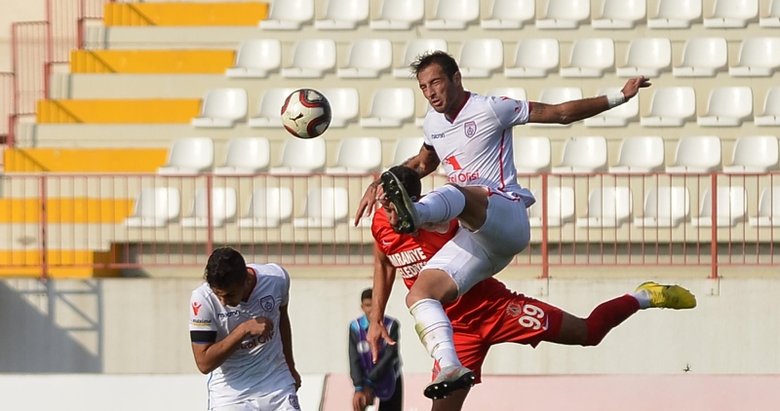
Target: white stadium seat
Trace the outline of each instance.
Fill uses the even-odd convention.
[[[488,96],[502,96],[511,98],[517,100],[527,100],[527,95],[525,89],[521,87],[501,87],[497,88],[493,88],[486,90],[485,95]]]
[[[706,173],[720,169],[721,165],[721,142],[719,137],[715,136],[690,136],[680,138],[677,144],[675,152],[675,158],[673,164],[666,168],[666,172],[670,174],[689,173]]]
[[[514,163],[518,174],[536,174],[549,171],[551,162],[551,143],[549,137],[535,136],[519,136],[515,135],[513,138],[513,153]]]
[[[264,30],[300,30],[302,25],[311,21],[314,16],[314,0],[284,0],[282,1],[273,1],[270,6],[270,10],[267,18],[259,22],[259,27]]]
[[[270,169],[270,173],[275,174],[309,174],[324,171],[326,160],[326,144],[324,138],[304,139],[289,137],[284,142],[282,149],[281,160],[279,165]]]
[[[539,19],[537,19],[535,24],[538,29],[575,29],[582,23],[590,19],[590,0],[546,0],[546,7],[543,16]]]
[[[674,228],[686,220],[690,212],[690,195],[688,189],[682,186],[662,186],[648,189],[645,195],[645,199],[643,209],[643,217],[638,217],[634,219],[634,225],[641,227],[664,228]]]
[[[683,126],[685,122],[693,118],[696,112],[696,100],[694,88],[690,87],[681,86],[679,87],[660,87],[654,90],[651,100],[651,106],[649,114],[640,118],[640,125],[648,127],[678,127]]]
[[[408,159],[418,154],[424,142],[424,137],[402,137],[395,140],[397,141],[393,152],[393,158],[391,164],[388,166],[392,166],[401,164]]]
[[[220,227],[230,220],[236,218],[237,206],[236,190],[231,187],[215,187],[211,189],[211,227]],[[195,192],[195,196],[193,201],[192,212],[190,216],[182,218],[181,223],[182,227],[189,227],[204,228],[209,227],[209,207],[208,190],[204,188],[197,188]]]
[[[479,18],[480,8],[480,4],[479,0],[438,0],[435,13],[432,19],[427,19],[424,24],[426,29],[433,30],[461,30],[465,29],[467,25],[475,21]]]
[[[570,187],[549,186],[547,190],[547,227],[559,227],[574,220],[575,210],[574,189]],[[535,204],[528,208],[529,216],[529,222],[531,227],[543,227],[542,213],[542,209],[544,202],[541,191],[537,191],[533,193],[537,200]]]
[[[754,21],[758,16],[759,3],[758,0],[714,0],[713,12],[711,17],[704,18],[703,25],[707,28],[743,28],[747,26],[748,22]]]
[[[658,136],[635,136],[622,139],[618,155],[618,160],[615,166],[609,167],[609,172],[619,174],[623,173],[628,174],[639,173],[637,174],[660,172],[664,169],[665,156],[664,141],[662,137]]]
[[[214,173],[220,175],[253,174],[267,170],[270,164],[270,143],[267,138],[259,137],[238,137],[230,140],[227,145],[227,152],[225,162],[222,166],[215,168]]]
[[[180,211],[180,197],[179,190],[174,187],[155,187],[151,188],[143,188],[136,199],[134,206],[133,213],[123,223],[129,227],[163,227],[178,218]]]
[[[737,223],[743,220],[746,214],[747,202],[747,194],[745,188],[739,185],[733,185],[729,186],[721,186],[717,187],[717,210],[716,227],[723,227],[733,226]],[[699,211],[699,216],[692,219],[692,225],[700,227],[712,227],[712,195],[711,191],[708,187],[704,192]]]
[[[330,39],[308,39],[304,40],[300,40],[295,44],[292,65],[282,69],[281,73],[283,77],[294,78],[318,78],[323,77],[325,73],[334,69],[336,65],[336,45],[334,40]]]
[[[610,109],[595,116],[589,118],[584,121],[585,127],[625,127],[630,121],[634,121],[638,118],[639,110],[639,94],[625,103]],[[607,95],[613,93],[621,92],[621,87],[608,87],[597,90],[597,95]]]
[[[745,86],[725,86],[712,89],[708,98],[707,108],[705,114],[698,117],[697,122],[699,126],[730,126],[734,127],[742,125],[742,122],[752,116],[753,108],[753,99],[752,88]]]
[[[754,123],[758,126],[775,126],[780,125],[780,87],[776,86],[768,89],[766,93],[762,112],[754,117]]]
[[[412,77],[411,64],[420,56],[436,50],[447,51],[447,44],[446,40],[442,39],[422,38],[424,39],[412,39],[406,42],[403,63],[402,67],[397,67],[393,69],[393,76],[399,78],[408,78]]]
[[[336,162],[335,166],[326,168],[326,173],[333,174],[365,174],[379,171],[382,159],[382,149],[381,140],[376,137],[344,137],[340,139]]]
[[[673,75],[676,77],[710,77],[715,76],[717,72],[726,68],[728,59],[727,43],[725,38],[717,37],[699,37],[686,40],[683,50],[681,65],[673,68]]]
[[[671,53],[672,53],[671,42],[668,38],[642,38],[633,38],[629,44],[625,65],[616,69],[617,76],[622,77],[633,77],[641,75],[648,77],[658,77],[664,71],[668,70],[671,65],[672,60]]]
[[[646,0],[602,0],[602,5],[600,17],[592,20],[591,24],[594,29],[633,29],[639,22],[644,20],[646,16]]]
[[[225,128],[234,126],[236,122],[245,118],[247,114],[247,93],[245,89],[241,88],[216,88],[208,91],[202,101],[199,116],[192,119],[191,124],[196,127],[213,128]]]
[[[547,104],[557,104],[568,101],[582,99],[583,97],[581,88],[577,87],[548,87],[541,90],[538,101]],[[535,123],[531,123],[530,126],[535,127],[568,127],[571,125],[557,124]]]
[[[380,18],[370,21],[370,28],[378,30],[409,30],[412,26],[421,22],[424,17],[425,11],[425,4],[424,0],[382,0],[379,17]]]
[[[552,168],[552,173],[557,174],[586,173],[605,171],[607,168],[607,146],[606,139],[602,136],[577,136],[568,138],[564,144],[561,161],[560,164]]]
[[[169,150],[166,164],[157,170],[157,174],[197,174],[203,172],[209,171],[213,165],[214,157],[214,146],[213,142],[210,138],[202,137],[191,137],[187,138],[180,138],[173,141]]]
[[[601,77],[607,71],[611,71],[614,66],[614,44],[611,38],[589,38],[575,40],[572,47],[568,66],[559,68],[561,77]]]
[[[396,127],[400,127],[404,122],[411,121],[414,115],[414,91],[410,88],[401,87],[399,88],[380,88],[375,90],[373,94],[370,111],[366,117],[360,119],[360,123],[361,127],[373,128]]]
[[[468,39],[463,42],[460,49],[460,57],[459,61],[460,71],[463,78],[483,78],[490,77],[493,72],[503,68],[503,43],[500,39],[492,38],[483,38],[481,39]]]
[[[356,28],[358,24],[366,22],[369,17],[369,0],[329,0],[326,10],[325,17],[314,22],[314,28],[321,30],[352,30]]]
[[[277,71],[281,65],[281,43],[278,39],[268,38],[254,39],[241,42],[236,53],[236,57],[234,65],[226,70],[226,76],[232,78],[265,78],[271,73]]]
[[[359,91],[355,88],[345,87],[339,88],[325,88],[320,90],[330,103],[331,109],[331,117],[330,128],[339,128],[346,127],[348,123],[355,121],[359,115]]]
[[[733,77],[767,77],[772,75],[780,66],[780,38],[776,37],[751,37],[745,39],[740,43],[737,64],[729,68],[729,74]]]
[[[312,188],[308,191],[305,203],[303,216],[292,219],[294,227],[303,228],[317,228],[334,227],[336,224],[346,222],[348,217],[348,206],[349,202],[347,189],[341,187],[325,187],[321,188]]]
[[[767,27],[774,28],[780,27],[780,0],[770,0],[769,11],[767,16],[759,18],[759,26],[763,27]]]
[[[271,228],[278,227],[292,218],[293,205],[292,192],[289,187],[264,187],[262,188],[256,188],[252,191],[252,195],[247,214],[238,220],[238,225],[242,227],[265,228]]]
[[[510,78],[516,78],[545,77],[550,73],[558,70],[560,50],[558,40],[554,38],[533,38],[518,40],[515,50],[515,56],[512,64],[504,69],[504,76]]]
[[[385,71],[390,70],[392,63],[392,43],[386,39],[360,39],[353,42],[350,47],[347,66],[338,69],[337,74],[339,78],[374,78],[378,77]]]
[[[525,24],[533,21],[536,13],[535,0],[493,0],[487,18],[481,20],[481,28],[489,30],[498,29],[503,29],[512,30],[521,29]]]
[[[294,89],[290,88],[269,88],[258,98],[257,109],[256,113],[248,121],[248,126],[252,128],[278,128],[282,126],[281,119],[281,108],[285,100]]]
[[[759,200],[758,215],[749,217],[749,222],[750,226],[759,227],[776,227],[780,226],[780,185],[773,185],[775,186],[766,187],[762,189]]]
[[[630,221],[631,216],[633,209],[633,200],[632,193],[629,187],[625,186],[606,186],[593,189],[589,194],[588,201],[587,216],[576,219],[576,226],[583,228],[614,228]]]
[[[647,27],[657,29],[686,29],[691,27],[692,23],[700,20],[702,15],[702,0],[658,0],[658,5],[657,12],[654,17],[648,19]]]
[[[765,173],[777,169],[780,158],[778,139],[776,136],[766,135],[768,136],[758,136],[738,137],[735,143],[732,154],[732,160],[729,166],[724,167],[724,173]]]

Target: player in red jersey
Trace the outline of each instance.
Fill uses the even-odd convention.
[[[606,301],[595,308],[587,318],[579,318],[547,303],[512,291],[494,277],[489,277],[477,284],[451,304],[445,306],[446,313],[452,324],[455,350],[462,364],[474,373],[474,383],[480,382],[482,364],[490,347],[499,343],[510,342],[535,346],[543,341],[569,345],[593,346],[598,344],[608,332],[640,309],[658,306],[652,303],[653,295],[642,290]],[[397,233],[393,228],[395,210],[384,201],[382,209],[375,211],[371,229],[375,240],[373,300],[367,339],[376,362],[380,338],[390,344],[394,344],[382,322],[396,273],[400,273],[407,288],[411,288],[425,264],[460,229],[456,219],[440,226],[429,226],[412,234]],[[449,392],[443,397],[433,398],[432,411],[460,410],[473,381],[464,381],[464,385]],[[413,170],[402,166],[395,166],[389,170],[400,179],[410,196],[419,197],[421,190],[419,178]],[[434,380],[440,368],[434,363]]]

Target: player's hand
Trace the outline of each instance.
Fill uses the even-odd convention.
[[[360,202],[355,216],[354,225],[358,225],[362,217],[371,215],[374,210],[376,202],[383,198],[384,194],[382,186],[377,180],[371,183],[366,189]]]
[[[300,375],[297,370],[293,367],[290,367],[290,372],[294,380],[295,384],[296,391],[300,388],[302,384],[301,382],[302,380]]]
[[[643,76],[638,76],[628,80],[621,91],[622,91],[626,101],[627,101],[633,97],[638,93],[640,88],[644,88],[652,86],[647,78]]]
[[[366,338],[369,345],[372,357],[372,361],[375,363],[379,360],[380,342],[380,338],[389,345],[395,345],[396,343],[390,336],[386,328],[383,323],[375,323],[370,323]]]
[[[270,335],[273,331],[274,326],[272,320],[266,317],[258,316],[248,320],[241,324],[245,327],[245,331],[251,336],[261,336],[266,337]]]
[[[373,399],[369,400],[367,393],[363,391],[355,392],[353,396],[352,407],[353,405],[353,411],[364,411],[369,404],[373,403]]]

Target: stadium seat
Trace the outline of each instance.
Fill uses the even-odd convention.
[[[252,128],[279,128],[282,126],[281,119],[281,108],[285,100],[294,89],[290,88],[270,88],[260,95],[257,105],[257,113],[249,119],[248,126]]]
[[[561,163],[551,169],[553,174],[588,173],[603,171],[607,169],[607,146],[606,139],[601,136],[578,136],[568,138],[564,144]]]
[[[238,220],[239,227],[267,228],[279,227],[283,223],[289,221],[292,217],[293,205],[292,192],[289,187],[263,187],[253,189],[247,214]]]
[[[775,28],[780,27],[780,0],[770,0],[768,15],[759,19],[759,26],[764,27]]]
[[[638,227],[667,228],[672,228],[676,227],[687,219],[690,211],[690,195],[688,189],[682,186],[662,186],[648,189],[645,195],[645,199],[643,209],[643,216],[634,219],[634,224]]]
[[[660,87],[655,90],[651,100],[651,106],[649,114],[640,118],[640,125],[647,127],[679,127],[683,126],[685,122],[693,118],[696,112],[696,100],[694,88],[690,87],[681,86],[679,87]]]
[[[535,21],[537,29],[574,29],[578,28],[580,24],[590,19],[590,0],[546,0],[546,7],[543,16]]]
[[[488,30],[501,29],[512,30],[521,29],[527,23],[532,22],[535,17],[536,9],[534,0],[493,0],[487,18],[481,20],[481,28]]]
[[[420,23],[424,17],[425,11],[425,4],[424,0],[382,0],[379,17],[380,18],[370,21],[370,28],[378,30],[409,30],[412,26]]]
[[[324,138],[304,139],[289,137],[283,143],[280,165],[270,168],[270,173],[275,174],[309,174],[324,171],[326,163],[326,144]]]
[[[392,166],[401,164],[408,159],[418,154],[424,142],[424,137],[402,137],[395,140],[397,141],[394,149],[392,163],[388,166]]]
[[[616,69],[617,76],[622,77],[633,77],[641,75],[648,77],[657,77],[664,71],[668,70],[671,65],[672,60],[671,55],[672,50],[671,45],[671,41],[667,38],[634,38],[629,43],[625,65]]]
[[[672,165],[666,167],[666,172],[670,174],[689,173],[706,173],[720,169],[721,163],[721,142],[719,137],[715,136],[692,136],[688,137],[681,137],[677,144],[675,152],[675,159]]]
[[[226,70],[226,76],[232,78],[265,78],[271,73],[277,71],[281,65],[281,42],[277,39],[269,38],[246,40],[240,43],[237,51],[234,65]]]
[[[492,38],[483,38],[481,39],[468,39],[463,42],[460,49],[460,57],[459,61],[460,71],[463,78],[486,78],[491,76],[494,71],[503,68],[503,43],[500,39]]]
[[[253,174],[267,170],[270,164],[270,144],[268,138],[258,137],[240,137],[231,139],[227,145],[227,152],[224,165],[215,168],[214,173],[220,175]]]
[[[356,28],[358,24],[366,22],[369,17],[369,0],[329,0],[326,9],[325,18],[314,21],[314,28],[321,30],[352,30]]]
[[[235,188],[230,187],[215,187],[211,189],[211,227],[220,227],[230,220],[236,218],[237,208],[237,201]],[[204,228],[209,227],[209,207],[208,190],[204,188],[196,188],[191,215],[181,219],[181,225],[184,227]]]
[[[328,99],[331,107],[331,117],[330,128],[339,128],[346,127],[348,123],[357,120],[359,113],[359,94],[357,88],[342,87],[344,88],[325,88],[321,90],[322,94]]]
[[[430,110],[432,110],[432,108],[428,102],[426,100],[425,106],[426,106],[424,111],[423,111],[421,116],[416,116],[414,122],[416,127],[422,127],[424,123],[425,118]]]
[[[724,167],[724,173],[764,173],[777,169],[780,158],[780,151],[777,136],[755,136],[741,137],[737,138],[733,149],[731,165]]]
[[[574,40],[570,54],[569,65],[560,68],[560,75],[563,77],[601,77],[607,71],[611,71],[614,66],[614,44],[611,38],[588,38]]]
[[[745,218],[747,205],[747,194],[745,188],[739,185],[733,185],[729,186],[721,186],[717,187],[717,208],[716,227],[722,227],[734,226]],[[712,195],[711,191],[708,187],[704,192],[699,211],[699,216],[692,219],[692,225],[699,227],[712,227]]]
[[[479,18],[480,8],[480,4],[479,0],[438,0],[435,13],[432,19],[425,20],[424,24],[426,29],[433,30],[464,30],[468,24],[475,21]]]
[[[378,77],[385,71],[390,70],[392,63],[392,43],[386,39],[360,39],[353,42],[350,47],[347,66],[338,69],[337,74],[339,78],[374,78]]]
[[[345,137],[340,139],[336,162],[334,166],[326,168],[326,173],[333,174],[365,174],[379,171],[382,159],[382,147],[380,139],[376,137]]]
[[[208,91],[202,101],[200,111],[198,117],[193,118],[191,123],[194,127],[215,128],[222,128],[233,127],[236,122],[245,118],[247,114],[247,93],[245,89],[241,88],[216,88]]]
[[[283,77],[292,78],[318,78],[323,77],[325,73],[334,69],[336,65],[336,45],[334,40],[330,39],[308,39],[304,40],[300,40],[295,44],[291,67],[283,68],[281,72]]]
[[[525,89],[521,87],[501,87],[497,88],[493,88],[486,90],[485,95],[488,96],[503,96],[511,98],[517,100],[527,100],[527,95]]]
[[[707,28],[745,28],[749,22],[754,21],[758,16],[759,3],[758,0],[714,0],[713,12],[711,17],[704,18],[703,25]]]
[[[410,88],[402,88],[380,88],[375,90],[372,96],[371,108],[368,116],[360,119],[360,123],[361,127],[371,128],[400,127],[404,122],[411,121],[414,115],[414,91]]]
[[[591,24],[594,29],[633,29],[637,23],[645,19],[646,15],[646,0],[602,0],[602,5],[600,17],[592,20]]]
[[[259,27],[264,30],[300,30],[302,25],[311,21],[314,16],[314,0],[284,0],[282,1],[275,1],[271,2],[269,14],[267,18],[259,22]]]
[[[545,77],[550,73],[558,70],[560,53],[558,40],[554,38],[532,38],[518,40],[515,50],[515,56],[512,64],[504,69],[504,75],[508,78],[518,78]]]
[[[647,26],[654,29],[686,29],[691,27],[692,23],[700,20],[702,16],[702,0],[658,0],[658,6],[656,15],[648,19]]]
[[[780,185],[776,185],[763,188],[760,195],[757,215],[749,217],[749,225],[756,227],[775,227],[780,226]]]
[[[123,223],[129,227],[163,227],[178,218],[180,211],[180,198],[179,189],[172,187],[155,187],[141,189],[135,203],[133,213]]]
[[[210,170],[212,168],[214,160],[214,146],[213,142],[210,138],[202,137],[191,137],[187,138],[180,138],[173,141],[169,150],[168,157],[166,164],[158,169],[156,173],[165,175],[176,174],[196,174]]]
[[[744,39],[740,44],[737,63],[729,68],[729,74],[733,77],[765,77],[772,76],[775,71],[780,67],[780,38],[776,37],[753,37]]]
[[[538,101],[547,104],[558,104],[567,101],[581,99],[582,97],[582,90],[578,87],[548,87],[541,90]],[[530,126],[535,127],[568,127],[571,125],[559,124],[531,123]]]
[[[686,40],[683,50],[681,65],[673,68],[673,75],[676,77],[710,77],[715,76],[718,71],[726,68],[728,59],[727,43],[725,38],[717,37],[699,37]]]
[[[573,221],[575,214],[575,208],[574,189],[570,187],[549,186],[547,190],[547,227],[559,227],[566,223]],[[541,192],[534,192],[537,202],[528,208],[529,216],[529,222],[531,227],[542,227],[542,209],[544,201]]]
[[[515,136],[513,138],[513,153],[514,163],[518,174],[537,174],[549,171],[551,163],[551,145],[549,137],[535,136]]]
[[[348,217],[348,206],[349,202],[347,189],[341,187],[325,187],[321,188],[312,188],[308,190],[303,216],[292,219],[294,227],[303,228],[319,228],[334,227],[336,224],[346,222]]]
[[[770,87],[766,93],[762,113],[758,114],[754,117],[754,123],[758,126],[773,126],[780,125],[780,87]]]
[[[630,221],[631,216],[633,209],[633,203],[632,192],[628,186],[606,186],[593,189],[589,194],[588,201],[587,216],[576,219],[576,226],[582,228],[615,228]]]
[[[752,116],[753,108],[753,101],[752,88],[745,86],[724,86],[712,89],[709,96],[706,111],[703,116],[699,116],[697,120],[698,125],[703,126],[714,126],[719,127],[730,126],[734,127],[742,125],[742,122]]]
[[[637,119],[639,112],[639,94],[625,103],[601,113],[601,114],[588,118],[584,121],[585,127],[625,127],[629,122]],[[620,87],[610,87],[597,90],[597,95],[605,95],[622,91]]]
[[[637,136],[635,137],[626,137],[621,142],[616,165],[608,168],[610,173],[625,174],[662,172],[664,168],[665,155],[664,142],[663,138],[659,136]]]
[[[437,50],[447,51],[447,41],[442,39],[423,38],[425,39],[412,39],[406,42],[403,63],[402,67],[397,67],[393,69],[393,76],[399,78],[408,78],[412,77],[411,64],[416,60],[418,56]]]

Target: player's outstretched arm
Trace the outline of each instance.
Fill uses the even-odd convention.
[[[376,363],[379,359],[380,338],[390,345],[394,345],[395,341],[390,336],[384,324],[385,309],[390,295],[395,277],[396,270],[382,250],[377,246],[375,238],[372,306],[369,318],[369,329],[366,337],[370,347],[372,355],[372,360]]]
[[[629,79],[625,84],[621,91],[613,94],[569,101],[558,104],[547,104],[533,101],[529,103],[529,123],[545,123],[568,124],[588,118],[592,117],[623,103],[636,96],[641,88],[649,87],[651,84],[647,78],[640,76]]]
[[[216,341],[216,331],[209,331],[205,333],[212,333],[211,337],[207,337],[202,341],[192,341],[192,348],[196,364],[200,372],[207,374],[211,372],[222,364],[240,345],[245,338],[252,336],[258,336],[269,335],[273,328],[273,323],[269,318],[263,317],[255,317],[240,324],[235,328],[222,340]]]

